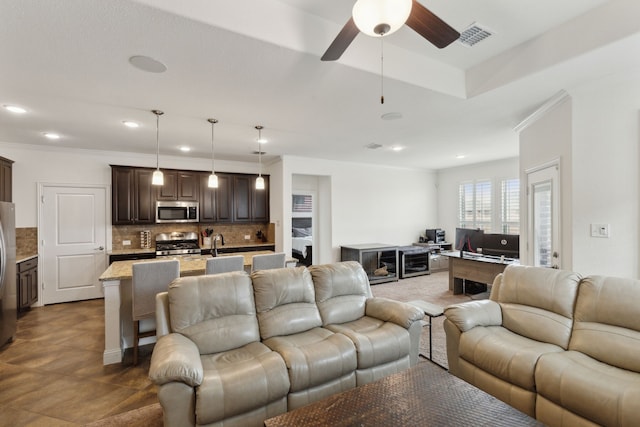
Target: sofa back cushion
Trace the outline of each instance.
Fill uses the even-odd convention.
[[[324,325],[345,323],[362,318],[365,314],[366,300],[372,297],[370,286],[366,273],[360,264],[355,261],[349,261],[324,265],[313,265],[309,267],[315,290],[316,302]]]
[[[516,266],[510,265],[504,271],[496,298],[502,309],[503,326],[520,335],[539,341],[554,344],[566,349],[568,348],[573,322],[573,314],[580,277],[574,272],[537,267]]]
[[[171,329],[191,339],[198,347],[200,354],[212,354],[237,348],[260,339],[251,281],[248,274],[243,271],[210,275],[183,277],[173,281],[168,290]]]
[[[640,281],[632,279],[627,279],[599,276],[592,276],[582,279],[579,289],[574,322],[574,329],[569,348],[583,353],[604,363],[632,371],[640,372],[640,299]]]
[[[315,302],[315,293],[310,273],[306,267],[299,267],[295,268],[287,268],[263,270],[257,271],[251,274],[253,283],[255,302],[261,337],[265,339],[276,336],[284,336],[303,332],[322,325],[319,312]]]

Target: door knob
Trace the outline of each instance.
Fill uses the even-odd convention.
[[[100,251],[104,250],[104,247],[102,246],[97,247],[99,248],[95,248],[95,250]]]

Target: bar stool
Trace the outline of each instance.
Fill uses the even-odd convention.
[[[267,270],[265,269],[285,268],[286,255],[283,251],[279,253],[269,254],[254,255],[252,259],[252,271]]]
[[[215,274],[236,271],[244,271],[244,256],[240,255],[234,256],[214,257],[207,259],[206,265],[205,274]]]
[[[132,316],[134,323],[133,364],[137,366],[139,341],[141,338],[154,336],[156,332],[155,327],[155,297],[157,293],[167,291],[169,285],[172,281],[180,276],[180,265],[178,260],[168,260],[166,261],[157,261],[136,263],[132,265]],[[154,329],[142,332],[140,330],[140,321],[144,319],[152,319]]]

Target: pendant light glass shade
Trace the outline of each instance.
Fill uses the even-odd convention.
[[[264,190],[265,186],[264,179],[261,175],[261,154],[262,156],[261,142],[263,142],[266,140],[263,140],[261,135],[261,131],[263,128],[263,126],[258,125],[254,127],[258,130],[258,145],[259,167],[259,175],[256,180],[255,185],[255,189],[258,190]]]
[[[355,24],[360,31],[370,36],[378,36],[391,34],[403,26],[407,20],[411,12],[412,6],[412,0],[358,0],[353,7],[352,14]]]
[[[164,179],[162,171],[159,170],[159,117],[164,113],[159,110],[151,110],[156,116],[156,135],[157,149],[156,151],[157,167],[152,176],[152,185],[162,186],[164,183]]]
[[[211,174],[208,179],[208,188],[218,188],[218,178],[215,173],[214,162],[214,127],[216,123],[219,123],[217,119],[210,118],[208,121],[211,125],[211,141],[212,163]]]

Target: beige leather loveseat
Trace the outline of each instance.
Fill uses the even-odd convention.
[[[550,426],[640,426],[640,281],[600,276],[581,277],[573,272],[521,266],[510,266],[494,281],[490,300],[474,301],[450,306],[445,309],[445,328],[450,372]]]
[[[157,295],[157,329],[159,337],[153,352],[149,376],[158,386],[158,396],[163,409],[165,426],[207,425],[214,426],[261,426],[266,418],[408,368],[417,362],[423,312],[407,304],[372,296],[366,273],[356,261],[328,265],[256,271],[250,275],[240,272],[180,278],[174,281],[167,292]]]

